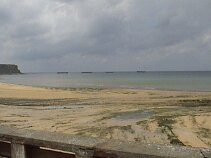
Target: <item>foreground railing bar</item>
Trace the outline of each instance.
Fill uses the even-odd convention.
[[[81,155],[79,154],[86,155],[93,155],[93,149],[95,145],[103,141],[100,140],[86,137],[84,137],[69,135],[54,133],[45,132],[41,131],[23,130],[18,129],[14,128],[4,127],[6,126],[0,126],[0,140],[8,141],[13,142],[19,142],[19,144],[31,145],[33,146],[44,147],[61,150],[66,151],[74,152],[77,155]]]
[[[11,157],[11,153],[13,153],[13,157],[21,157],[21,158],[25,156],[28,158],[48,158],[46,157],[53,158],[75,158],[75,155],[73,154],[67,153],[60,151],[57,150],[57,151],[46,149],[42,149],[38,147],[29,146],[25,145],[20,145],[15,143],[11,144],[6,143],[2,142],[0,142],[0,158],[5,157],[3,158],[7,158]],[[18,152],[19,154],[19,156],[15,154],[17,154],[17,150],[23,150],[21,149],[20,148],[20,146],[24,146],[24,151],[25,150],[24,152]],[[13,146],[11,151],[11,147],[9,146]],[[18,149],[17,149],[17,145],[18,147],[19,145]],[[16,149],[14,149],[15,147]]]
[[[44,149],[41,149],[37,147],[29,146],[28,145],[26,149],[27,157],[28,158],[75,158],[75,155],[61,152]]]
[[[65,151],[72,152],[76,154],[76,158],[89,158],[93,157],[104,158],[108,157],[119,158],[126,158],[130,157],[135,158],[145,157],[152,158],[150,157],[159,158],[161,157],[166,158],[185,158],[189,157],[194,158],[204,158],[202,152],[206,151],[207,156],[211,153],[210,149],[191,148],[187,147],[173,146],[169,146],[150,144],[143,144],[132,142],[128,142],[113,140],[92,138],[88,137],[84,137],[64,134],[39,131],[27,130],[23,130],[1,126],[0,127],[0,141],[9,141],[13,144],[15,143],[20,145],[38,147],[43,147]]]

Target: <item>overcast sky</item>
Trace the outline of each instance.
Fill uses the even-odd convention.
[[[18,64],[20,68],[23,72],[70,71],[119,71],[138,70],[140,66],[145,70],[211,70],[211,0],[0,0],[0,63],[11,63]]]

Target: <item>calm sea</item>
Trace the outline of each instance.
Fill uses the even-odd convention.
[[[17,75],[0,75],[0,82],[12,83],[17,84],[35,86],[55,87],[78,88],[85,88],[89,87],[98,88],[129,88],[152,89],[158,89],[177,90],[200,91],[211,91],[211,72],[143,72],[139,73],[135,72],[123,72],[107,73],[98,72],[94,73],[70,73],[66,74],[48,73],[32,73]]]

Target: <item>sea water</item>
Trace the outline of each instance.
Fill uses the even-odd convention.
[[[17,75],[0,75],[0,82],[4,82],[9,83],[25,85],[45,87],[72,88],[127,88],[150,89],[156,89],[173,90],[196,91],[211,91],[211,71],[203,72],[198,72],[193,72],[119,72],[107,73],[103,72],[83,73],[77,72],[71,73],[65,74],[67,73],[56,74],[58,73],[29,73]]]

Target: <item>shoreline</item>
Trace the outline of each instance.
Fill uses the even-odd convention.
[[[12,126],[19,128],[27,129],[44,130],[55,132],[105,138],[142,142],[146,143],[169,144],[185,145],[189,146],[211,148],[211,92],[194,92],[151,90],[127,89],[70,89],[66,90],[58,89],[44,88],[3,83],[0,82],[0,124]]]
[[[12,83],[20,85],[25,85],[37,87],[44,87],[59,88],[63,89],[67,87],[72,88],[94,88],[117,89],[127,89],[150,90],[160,90],[169,91],[202,92],[211,92],[211,74],[206,71],[201,73],[197,71],[195,72],[173,72],[153,72],[145,73],[141,74],[132,72],[130,73],[126,72],[113,74],[101,73],[97,72],[91,75],[89,74],[75,73],[71,73],[68,75],[59,75],[56,73],[30,73],[22,75],[18,75],[10,76],[0,75],[0,82],[8,83]]]
[[[98,86],[76,87],[60,87],[44,86],[28,85],[12,83],[4,82],[5,81],[0,81],[0,84],[10,85],[19,86],[35,88],[49,89],[52,90],[79,90],[88,89],[105,90],[121,90],[123,89],[128,90],[132,90],[149,91],[164,91],[177,92],[198,93],[211,93],[211,91],[207,90],[187,90],[173,89],[155,88],[133,87],[120,87]]]

